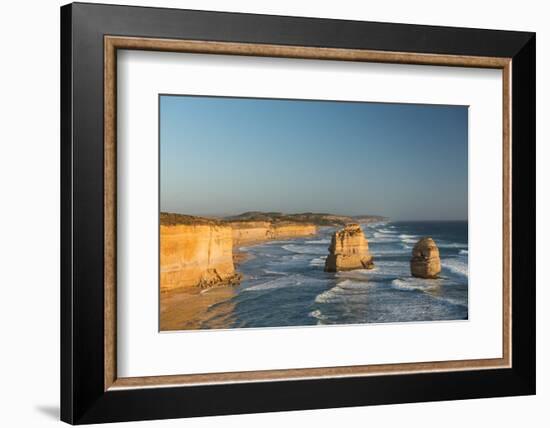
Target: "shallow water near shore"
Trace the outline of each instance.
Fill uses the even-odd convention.
[[[421,321],[462,320],[468,319],[468,235],[467,222],[389,222],[362,225],[376,267],[372,270],[355,270],[346,272],[328,273],[323,271],[331,235],[336,228],[320,228],[318,235],[305,238],[273,241],[238,249],[253,256],[238,265],[237,270],[245,276],[239,286],[229,288],[225,293],[215,288],[192,294],[192,304],[200,309],[188,310],[184,308],[188,299],[180,299],[177,306],[170,308],[174,319],[165,327],[169,330],[247,328]],[[413,245],[423,236],[432,236],[439,247],[442,267],[440,279],[432,280],[415,278],[410,275],[409,262]]]

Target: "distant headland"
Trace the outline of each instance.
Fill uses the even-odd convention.
[[[237,222],[254,222],[263,221],[273,223],[289,222],[290,223],[306,223],[313,224],[317,226],[342,226],[351,223],[367,223],[387,221],[387,217],[376,215],[362,215],[352,216],[323,213],[307,212],[299,213],[266,212],[260,211],[249,211],[241,214],[229,216],[197,216],[174,213],[160,212],[160,224],[170,226],[181,224],[218,224],[218,225]]]

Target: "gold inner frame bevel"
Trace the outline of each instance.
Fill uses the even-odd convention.
[[[511,188],[512,181],[511,145],[511,58],[448,55],[297,46],[203,41],[111,36],[104,36],[104,390],[117,389],[228,383],[321,378],[353,377],[396,374],[506,368],[511,366]],[[501,69],[503,85],[503,294],[502,358],[350,366],[215,373],[118,378],[116,364],[116,235],[117,214],[116,207],[117,172],[116,167],[116,127],[117,49],[271,57],[366,62],[467,67]]]

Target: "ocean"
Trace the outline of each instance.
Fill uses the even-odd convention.
[[[200,320],[194,320],[200,329],[219,328],[248,328],[371,323],[420,322],[450,320],[466,320],[468,316],[468,226],[466,221],[439,222],[396,222],[374,223],[361,225],[369,244],[369,250],[374,257],[375,269],[331,273],[324,272],[324,263],[334,228],[321,228],[318,234],[308,238],[271,241],[240,249],[250,254],[250,258],[238,266],[238,271],[244,274],[244,280],[236,287],[229,298],[212,304]],[[409,263],[413,245],[423,236],[431,236],[439,247],[442,269],[439,279],[430,280],[411,277]],[[208,293],[215,289],[202,291]]]

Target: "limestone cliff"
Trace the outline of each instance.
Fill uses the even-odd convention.
[[[161,213],[160,240],[160,283],[161,291],[190,287],[207,287],[238,284],[242,276],[235,272],[234,257],[236,253],[233,247],[274,239],[312,235],[316,233],[316,226],[312,224],[286,222],[252,221],[235,222],[171,213]]]
[[[317,233],[316,225],[303,223],[293,223],[287,222],[273,223],[266,221],[245,221],[241,222],[233,221],[228,224],[232,227],[233,245],[236,246],[245,245],[269,240],[305,236],[313,235]]]
[[[329,254],[325,262],[325,271],[329,272],[333,272],[345,270],[360,269],[371,269],[374,267],[373,258],[369,251],[368,243],[360,226],[353,223],[347,225],[342,229],[334,233],[329,248]]]
[[[229,223],[232,231],[233,245],[238,246],[272,239],[272,235],[270,231],[271,224],[270,222],[256,221],[248,221],[244,222],[233,222]]]
[[[216,285],[225,285],[238,283],[241,275],[235,272],[233,261],[233,252],[232,229],[228,226],[205,222],[204,224],[173,224],[160,226],[160,277],[161,291],[167,291],[172,289],[188,287],[208,287]]]
[[[431,279],[432,278],[437,278],[441,270],[439,251],[437,245],[431,237],[424,237],[416,243],[412,251],[412,257],[410,262],[411,274],[416,277]]]

